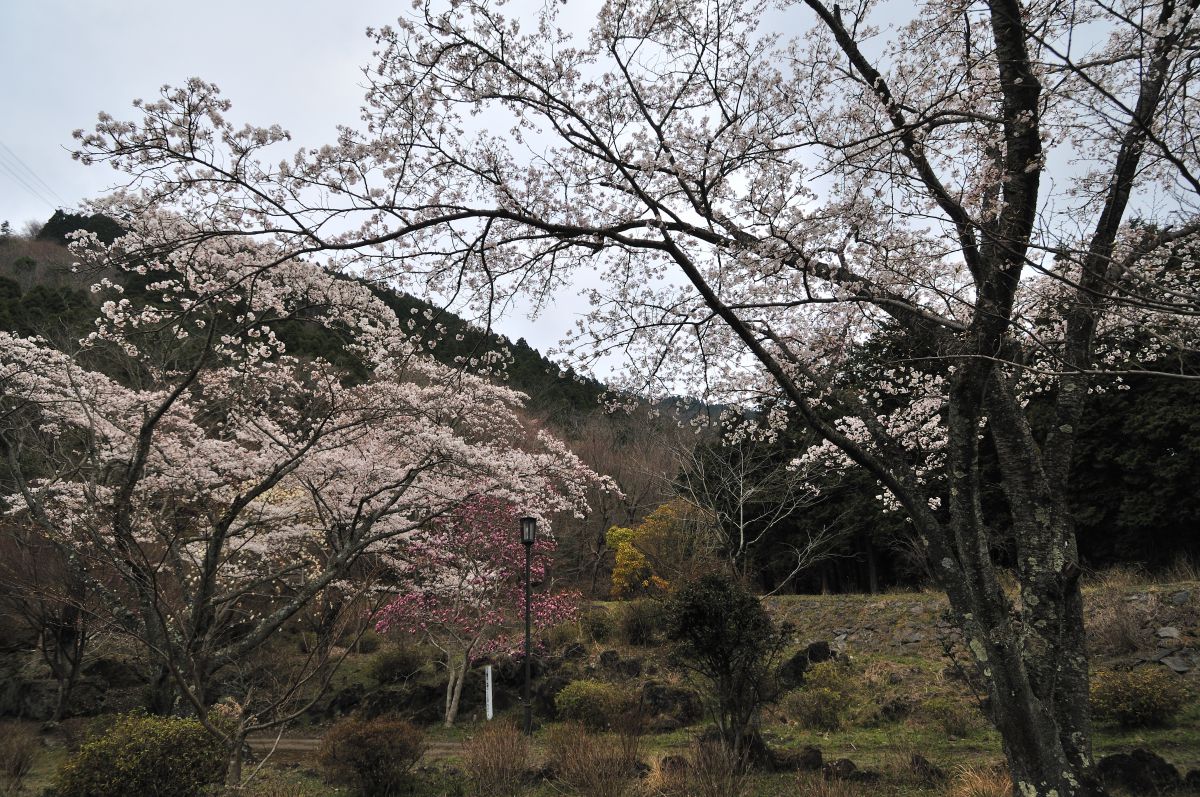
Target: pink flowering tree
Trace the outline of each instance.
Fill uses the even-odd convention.
[[[408,587],[378,613],[377,629],[382,633],[398,632],[416,635],[443,653],[448,674],[444,719],[447,728],[455,721],[467,671],[474,660],[490,655],[518,651],[522,638],[525,606],[524,585],[525,547],[520,539],[517,504],[499,498],[481,495],[415,533],[409,540],[408,561],[401,575]],[[575,619],[580,595],[574,592],[550,591],[544,584],[556,544],[543,525],[532,548],[531,581],[543,587],[531,595],[531,624],[537,630]]]

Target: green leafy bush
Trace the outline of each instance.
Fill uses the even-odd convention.
[[[59,770],[50,793],[57,797],[127,797],[144,794],[159,797],[190,797],[201,794],[207,787],[223,782],[226,757],[222,744],[204,729],[199,720],[131,714],[119,717],[102,733],[83,744],[78,753]]]
[[[757,597],[742,584],[716,574],[708,574],[685,584],[669,599],[667,615],[667,636],[673,643],[670,656],[692,676],[704,680],[707,688],[702,691],[727,747],[740,758],[750,749],[764,749],[756,729],[760,705],[774,696],[774,674],[783,643],[792,630],[787,627],[777,628]]]
[[[787,693],[781,702],[781,707],[785,716],[802,727],[817,730],[837,730],[843,726],[851,702],[845,694],[823,687],[804,686],[806,687]]]
[[[381,684],[392,684],[404,682],[422,669],[428,661],[427,653],[415,645],[396,645],[384,648],[373,655],[366,668],[367,675]]]
[[[614,620],[607,610],[601,607],[594,607],[583,612],[580,617],[580,625],[587,638],[596,643],[603,643],[610,639],[614,630]]]
[[[1178,676],[1161,667],[1147,666],[1127,671],[1101,671],[1092,676],[1090,697],[1093,711],[1097,718],[1111,720],[1124,727],[1150,727],[1168,724],[1183,707],[1189,696],[1188,691]]]
[[[618,686],[594,680],[578,680],[572,682],[562,689],[555,698],[555,706],[560,717],[565,720],[578,722],[592,730],[604,729],[629,708],[630,696]]]
[[[367,797],[389,797],[410,789],[413,769],[424,752],[425,742],[423,731],[405,720],[384,716],[367,720],[351,717],[332,726],[322,739],[318,760],[331,781],[355,786]]]
[[[627,644],[635,646],[652,645],[665,624],[665,607],[658,601],[646,599],[627,602],[622,608],[619,617],[621,635]]]

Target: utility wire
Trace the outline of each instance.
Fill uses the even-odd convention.
[[[46,204],[52,209],[57,209],[56,205],[27,181],[7,163],[0,156],[0,168],[2,168],[17,182],[38,199]]]
[[[61,207],[69,204],[44,180],[14,151],[0,139],[0,147],[8,153],[36,183],[58,201]]]

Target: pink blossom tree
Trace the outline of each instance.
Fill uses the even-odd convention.
[[[1092,759],[1080,567],[1065,489],[1088,390],[1113,388],[1124,371],[1192,378],[1170,355],[1195,349],[1200,303],[1194,290],[1200,233],[1196,0],[1124,0],[1114,3],[921,2],[912,4],[610,0],[586,35],[569,29],[555,3],[525,21],[485,2],[423,3],[393,27],[380,29],[361,131],[345,129],[336,144],[279,161],[262,153],[287,137],[278,127],[236,127],[215,87],[197,80],[141,106],[136,122],[106,118],[80,139],[79,158],[113,163],[139,182],[102,206],[123,218],[173,206],[186,209],[188,243],[254,233],[289,255],[326,251],[442,297],[472,292],[482,315],[520,292],[543,304],[574,274],[600,274],[589,317],[567,351],[580,359],[621,353],[629,386],[660,392],[697,389],[729,402],[776,400],[775,421],[797,416],[825,441],[801,463],[863,467],[879,482],[882,499],[907,514],[960,625],[984,682],[1017,788],[1029,797],[1099,795]],[[873,384],[847,386],[840,373],[884,325],[901,331],[913,359],[873,361]],[[984,516],[981,438],[995,445],[1006,506],[1002,517]],[[1006,594],[990,551],[1000,533],[1013,540],[1019,599]],[[1026,409],[1035,398],[1052,420],[1039,431]],[[931,374],[913,363],[930,357],[948,366]],[[1127,346],[1132,335],[1154,342],[1148,351]]]
[[[444,716],[445,726],[450,727],[456,718],[466,674],[475,659],[519,649],[525,608],[524,583],[525,551],[519,535],[519,511],[514,503],[483,494],[415,533],[409,542],[408,561],[401,574],[406,588],[378,613],[377,629],[382,633],[397,631],[418,636],[444,653],[448,678]],[[556,544],[551,536],[543,531],[532,546],[531,580],[544,586],[530,597],[531,624],[540,630],[575,618],[579,597],[578,593],[547,590],[545,580]]]

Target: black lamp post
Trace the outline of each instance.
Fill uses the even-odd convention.
[[[530,585],[531,563],[531,551],[536,538],[537,520],[533,517],[527,516],[520,519],[521,540],[525,548],[525,649],[524,672],[524,726],[527,737],[532,735],[531,671],[531,599]]]

